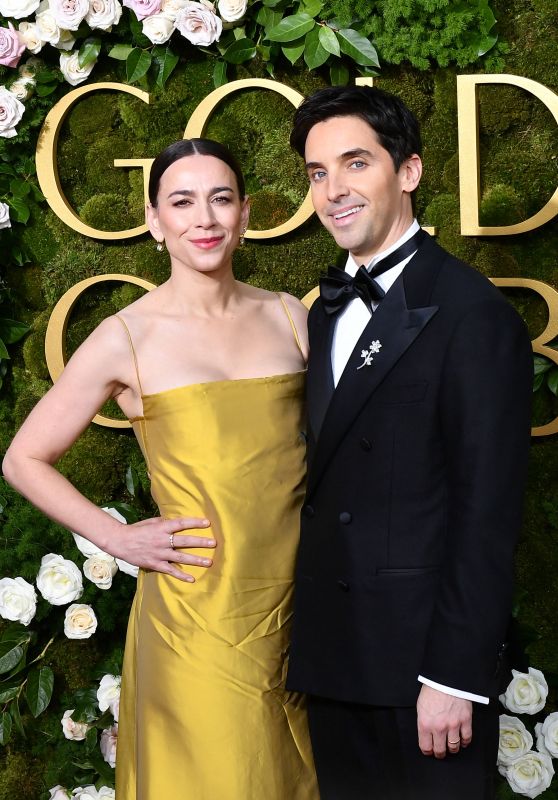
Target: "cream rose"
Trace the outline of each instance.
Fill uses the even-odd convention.
[[[507,780],[513,791],[529,798],[534,798],[541,794],[550,786],[554,772],[551,758],[546,754],[530,751],[521,756],[508,766],[499,766],[499,771]]]
[[[44,63],[42,59],[31,57],[23,64],[18,67],[18,72],[21,77],[29,78],[33,79],[39,67],[41,67]]]
[[[247,0],[218,0],[218,10],[222,19],[227,22],[235,22],[241,19],[245,16],[247,8]]]
[[[116,558],[116,563],[120,571],[124,572],[132,577],[137,579],[139,572],[139,567],[123,560]]]
[[[11,227],[11,224],[9,212],[9,207],[7,203],[0,202],[0,229],[7,228]]]
[[[99,588],[105,590],[109,589],[112,584],[112,579],[118,569],[115,559],[111,556],[105,553],[92,555],[84,562],[83,569],[84,575]]]
[[[56,22],[49,5],[48,0],[42,0],[37,13],[35,21],[39,35],[43,43],[48,43],[55,45],[60,37],[60,29]]]
[[[523,755],[531,749],[533,742],[532,736],[525,726],[522,721],[517,718],[502,714],[499,719],[499,726],[500,730],[499,739],[498,764],[508,766],[519,757]]]
[[[99,800],[99,793],[94,785],[88,785],[84,787],[78,787],[74,789],[71,796],[72,800]]]
[[[86,604],[71,604],[66,611],[64,623],[64,632],[67,637],[71,639],[83,639],[90,638],[95,632],[97,628],[97,619],[92,607]]]
[[[122,13],[122,5],[116,0],[91,0],[90,7],[85,19],[91,29],[99,29],[107,31],[111,30],[112,26],[118,24]]]
[[[37,596],[34,587],[21,577],[14,578],[4,578],[0,580],[0,616],[5,619],[12,621],[16,621],[26,626],[29,624],[35,615]],[[7,204],[0,203],[0,220],[1,218],[2,207]],[[6,227],[0,223],[0,227]]]
[[[0,137],[11,138],[17,135],[16,126],[20,121],[25,110],[24,105],[4,86],[0,86]]]
[[[104,759],[110,766],[114,768],[116,763],[118,728],[118,724],[115,724],[109,728],[102,731],[100,739],[100,749]]]
[[[115,676],[107,673],[101,680],[97,693],[97,697],[99,708],[103,712],[109,708],[116,722],[118,722],[120,696],[121,676]]]
[[[87,80],[96,63],[96,60],[83,67],[79,66],[79,56],[77,51],[70,53],[60,53],[60,68],[65,79],[71,86],[76,86]]]
[[[57,785],[49,789],[50,795],[48,800],[70,800],[70,796],[65,788],[60,785]]]
[[[206,46],[218,40],[222,31],[222,20],[214,14],[214,7],[210,4],[206,5],[202,3],[189,0],[178,14],[175,21],[175,27],[191,44]]]
[[[23,102],[31,97],[34,91],[35,81],[29,78],[20,77],[11,83],[8,90],[19,100]]]
[[[515,713],[535,714],[541,711],[545,704],[548,693],[548,686],[542,672],[530,666],[527,674],[512,670],[513,677],[504,694],[500,696],[500,702],[509,710]]]
[[[174,21],[179,12],[183,9],[186,4],[187,4],[188,0],[163,0],[161,10],[166,16]]]
[[[6,18],[22,19],[31,15],[39,8],[39,0],[0,0],[0,15]]]
[[[26,47],[25,43],[20,37],[10,21],[7,28],[0,27],[0,65],[15,68],[17,65]]]
[[[115,789],[108,787],[104,786],[99,789],[98,794],[99,800],[103,799],[110,800],[115,800]]]
[[[36,581],[37,587],[43,598],[53,605],[64,605],[78,599],[83,591],[82,574],[74,562],[64,559],[61,555],[50,554],[43,557]]]
[[[76,40],[70,31],[64,30],[60,30],[60,34],[58,40],[53,44],[57,49],[67,51],[72,49],[74,45]]]
[[[174,23],[172,18],[168,17],[163,13],[160,13],[143,19],[142,30],[143,34],[154,44],[162,44],[168,41],[174,30]]]
[[[161,9],[161,0],[123,0],[123,5],[131,9],[135,14],[138,20],[142,20],[145,18],[159,13]]]
[[[75,709],[71,709],[64,712],[61,722],[64,736],[67,739],[75,741],[81,741],[85,739],[89,727],[86,723],[80,722],[76,722],[72,719],[72,715]]]
[[[62,30],[75,31],[79,28],[80,23],[84,20],[89,10],[89,0],[49,0],[49,7],[56,23]]]
[[[541,752],[546,754],[554,758],[558,758],[558,712],[553,712],[546,717],[543,723],[537,723],[535,727],[535,733],[537,737],[537,749]]]
[[[43,48],[43,42],[40,35],[37,24],[33,22],[27,22],[25,21],[20,23],[18,30],[21,39],[25,45],[25,46],[31,53],[36,54]]]

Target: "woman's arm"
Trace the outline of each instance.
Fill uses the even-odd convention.
[[[114,556],[144,568],[166,573],[183,580],[194,581],[193,577],[178,569],[175,563],[209,566],[212,560],[180,552],[171,548],[171,534],[175,534],[174,548],[214,547],[216,543],[211,539],[177,533],[183,530],[209,527],[208,520],[193,518],[170,520],[154,518],[131,525],[124,525],[108,515],[82,495],[54,466],[80,435],[105,401],[134,386],[129,346],[122,327],[117,320],[108,318],[98,327],[74,354],[60,378],[35,407],[15,437],[5,456],[2,467],[5,479],[44,513],[67,528],[86,537],[98,547]]]

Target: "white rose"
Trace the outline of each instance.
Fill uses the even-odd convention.
[[[0,616],[5,619],[19,622],[25,626],[29,625],[35,614],[37,597],[34,587],[21,577],[13,578],[4,578],[0,580]],[[2,215],[2,207],[7,204],[0,203],[0,220]],[[4,225],[0,223],[0,227],[7,227]]]
[[[57,25],[62,29],[72,31],[76,31],[87,14],[89,10],[89,0],[49,0],[49,6]]]
[[[74,789],[71,796],[72,800],[99,800],[99,794],[97,790],[94,785],[88,785],[84,787],[78,787]]]
[[[60,53],[60,68],[65,79],[70,85],[75,86],[87,80],[95,65],[96,60],[83,67],[79,66],[79,56],[77,51],[70,53]]]
[[[219,13],[222,19],[228,22],[234,22],[242,19],[245,15],[247,7],[247,0],[219,0],[218,5]]]
[[[500,696],[500,702],[509,710],[515,713],[535,714],[542,710],[545,704],[548,693],[548,686],[542,672],[529,666],[528,674],[512,670],[513,677],[504,694]]]
[[[0,15],[6,18],[22,19],[29,16],[36,11],[39,6],[39,0],[0,0]]]
[[[70,796],[65,788],[60,785],[57,785],[49,789],[50,795],[48,800],[70,800]]]
[[[498,764],[508,766],[519,757],[523,755],[531,749],[533,742],[532,736],[525,726],[522,721],[517,718],[502,714],[499,719],[499,729],[500,727],[498,758]]]
[[[112,26],[118,24],[122,13],[122,5],[116,0],[91,0],[90,7],[85,19],[89,26],[93,29],[98,29],[110,31]]]
[[[41,59],[32,57],[18,67],[18,71],[20,76],[22,77],[34,79],[34,78],[39,67],[41,67],[44,63]]]
[[[168,41],[174,30],[174,23],[172,18],[167,16],[163,13],[144,18],[142,25],[142,33],[154,44],[162,44]]]
[[[105,590],[109,589],[112,584],[112,579],[118,569],[115,559],[111,556],[107,554],[95,554],[87,559],[84,563],[83,570],[85,577],[91,581],[99,588]]]
[[[541,752],[546,754],[554,758],[558,758],[558,712],[553,712],[546,717],[543,723],[538,723],[535,727],[535,733],[537,736],[537,749]]]
[[[15,126],[20,122],[26,107],[4,86],[0,86],[0,137],[11,138],[17,135]]]
[[[123,572],[137,579],[139,572],[139,567],[123,560],[116,558],[116,563],[119,569]]]
[[[546,754],[531,751],[521,756],[508,766],[499,766],[499,771],[507,780],[513,791],[529,798],[534,798],[541,794],[550,786],[554,772],[551,758]]]
[[[175,28],[189,41],[195,45],[207,46],[219,39],[222,31],[222,22],[220,18],[216,16],[213,10],[213,6],[208,7],[202,3],[189,0],[179,12],[175,21]]]
[[[23,101],[28,99],[33,93],[35,85],[34,79],[21,77],[11,83],[9,90],[18,100]],[[2,227],[1,220],[0,221],[0,228]]]
[[[71,716],[74,712],[75,708],[65,711],[61,720],[62,727],[65,738],[74,741],[81,741],[85,739],[88,729],[87,723],[79,722],[75,722]]]
[[[71,602],[80,597],[83,591],[82,575],[75,563],[58,555],[52,553],[43,557],[36,581],[39,591],[45,600],[54,605],[63,605]]]
[[[24,43],[26,47],[31,53],[36,54],[42,49],[43,41],[40,35],[37,24],[33,22],[22,21],[19,25],[18,30],[20,38]]]
[[[52,12],[49,7],[48,0],[43,0],[40,5],[36,18],[36,24],[39,35],[42,41],[54,45],[60,39],[60,29],[56,22]]]
[[[70,31],[64,30],[60,30],[60,34],[58,40],[52,44],[58,49],[66,51],[71,50],[76,40]]]
[[[180,10],[182,10],[189,0],[163,0],[161,10],[166,16],[174,21]]]
[[[0,202],[0,229],[7,228],[11,227],[11,223],[9,213],[9,207],[7,203]]]
[[[116,762],[118,728],[118,724],[115,723],[111,728],[105,729],[102,731],[100,739],[100,749],[104,759],[114,769]]]
[[[66,611],[64,623],[64,631],[66,636],[71,639],[81,639],[90,638],[97,629],[97,619],[92,607],[86,604],[71,604]]]
[[[105,798],[108,800],[115,800],[115,789],[108,787],[104,786],[99,789],[98,795],[99,799]]]
[[[99,708],[103,712],[109,708],[114,717],[115,721],[118,721],[119,705],[120,696],[121,676],[116,676],[108,674],[101,679],[99,687],[97,691],[97,697]]]

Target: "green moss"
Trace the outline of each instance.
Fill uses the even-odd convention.
[[[117,231],[126,230],[137,225],[139,220],[130,220],[126,200],[121,194],[111,193],[102,193],[95,195],[85,202],[80,211],[80,217],[87,224],[98,230],[104,230]]]
[[[501,226],[510,225],[519,222],[525,218],[525,207],[519,194],[513,187],[502,184],[497,184],[486,189],[481,201],[479,211],[479,220],[481,225],[494,226]]]
[[[15,752],[10,749],[6,753],[4,764],[0,772],[0,800],[14,800],[14,798],[39,798],[43,786],[41,778],[44,767],[42,763],[23,752]]]
[[[36,318],[32,331],[26,338],[23,345],[23,356],[26,369],[35,377],[44,380],[49,380],[49,375],[45,355],[45,340],[46,330],[50,315],[46,312]]]

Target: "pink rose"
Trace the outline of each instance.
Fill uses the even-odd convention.
[[[8,23],[9,28],[0,28],[0,64],[9,67],[16,67],[26,46],[24,42],[19,37],[17,32],[11,23]]]
[[[100,747],[101,753],[104,759],[110,766],[114,768],[116,763],[117,742],[118,732],[118,724],[116,723],[109,728],[102,731],[100,739]]]
[[[123,5],[131,9],[135,14],[138,20],[140,20],[158,13],[161,9],[162,0],[123,0]]]

